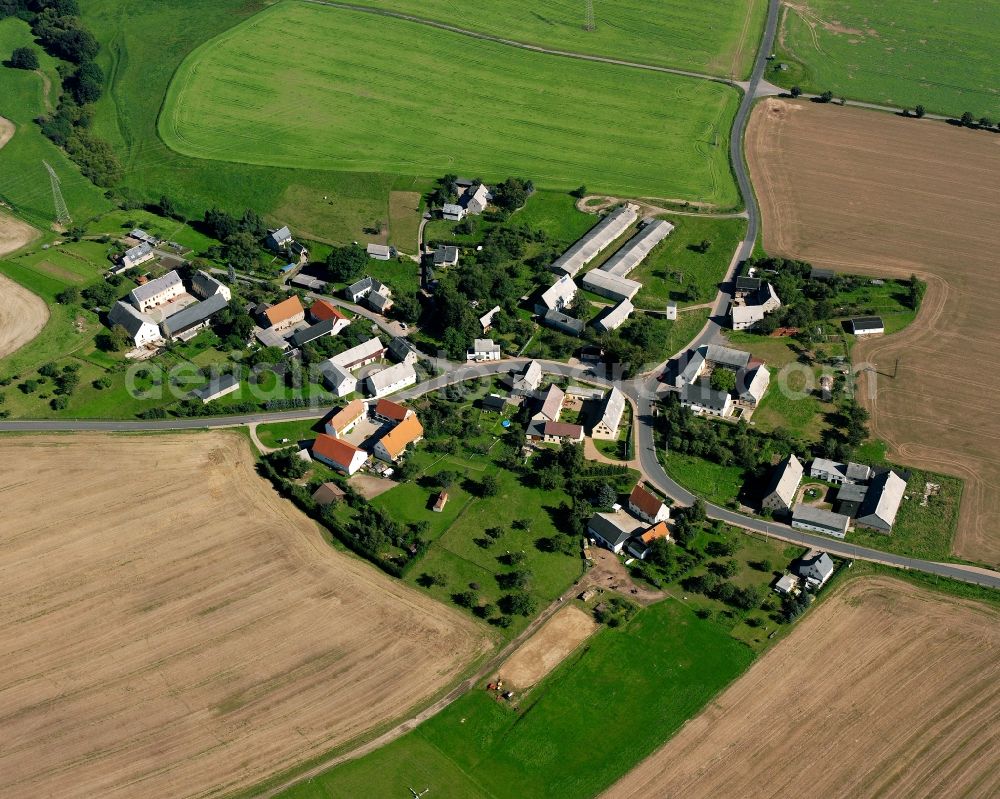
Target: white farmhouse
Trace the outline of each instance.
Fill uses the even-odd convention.
[[[376,397],[381,397],[415,384],[417,380],[416,372],[411,364],[403,362],[369,374],[366,379],[366,386],[369,393]]]
[[[495,343],[492,339],[475,339],[473,347],[467,350],[467,360],[476,362],[497,361],[501,360],[501,352],[500,345]]]
[[[129,299],[132,305],[141,312],[145,311],[168,302],[185,293],[184,286],[175,269],[170,272],[137,287],[130,292]]]
[[[159,326],[147,315],[138,311],[132,306],[119,300],[111,309],[108,320],[112,327],[119,325],[126,330],[136,347],[141,347],[161,339]]]

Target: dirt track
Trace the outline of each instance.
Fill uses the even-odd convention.
[[[905,119],[871,111],[771,99],[757,106],[747,131],[747,155],[764,218],[764,247],[769,253],[800,258],[834,269],[906,277],[915,272],[930,285],[918,320],[902,333],[862,343],[855,349],[855,362],[872,362],[879,373],[875,397],[862,390],[862,399],[873,413],[872,432],[889,443],[891,455],[900,462],[959,475],[967,481],[954,553],[967,558],[1000,566],[1000,407],[992,395],[1000,386],[1000,328],[994,323],[1000,303],[1000,273],[995,266],[1000,246],[1000,136],[926,120]]]
[[[461,667],[487,645],[474,626],[456,613],[324,544],[313,524],[279,497],[253,472],[247,442],[232,433],[159,436],[6,437],[0,440],[0,489],[4,510],[0,539],[0,735],[0,795],[7,797],[201,797],[244,787],[323,752],[401,713],[454,679]]]
[[[608,799],[677,797],[715,799],[721,796],[762,797],[801,795],[828,797],[992,797],[1000,792],[1000,660],[1000,619],[995,611],[886,578],[854,580],[800,622],[798,628],[664,746],[604,794]]]

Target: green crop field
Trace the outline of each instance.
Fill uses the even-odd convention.
[[[476,798],[589,797],[598,793],[656,748],[751,664],[754,653],[719,624],[697,620],[691,608],[669,599],[640,612],[626,628],[602,630],[519,704],[518,712],[490,697],[483,690],[473,690],[411,733],[369,755],[303,783],[280,795],[289,799],[311,799],[346,796],[393,796],[405,793],[408,785],[420,790],[430,786],[433,797]]]
[[[585,4],[579,0],[549,0],[542,4],[534,0],[512,0],[502,3],[491,0],[389,0],[353,0],[353,4],[403,12],[506,38],[569,51],[605,56],[738,78],[747,76],[763,25],[766,8],[765,0],[716,0],[710,4],[692,0],[675,0],[668,4],[653,0],[597,0],[594,4],[596,30],[585,31]]]
[[[853,0],[812,0],[806,5],[785,6],[777,62],[788,62],[788,71],[768,71],[768,79],[789,86],[797,84],[807,91],[818,92],[829,90],[838,96],[906,107],[923,104],[928,111],[958,116],[968,110],[976,116],[1000,117],[1000,103],[994,48],[1000,32],[1000,15],[995,3],[984,0],[951,0],[947,3],[924,0],[886,0],[876,3]]]
[[[46,101],[42,74],[57,86],[56,61],[36,47],[41,65],[38,73],[0,66],[0,115],[16,123],[16,134],[0,151],[0,199],[7,203],[22,217],[44,229],[50,226],[55,216],[52,192],[43,159],[53,167],[60,179],[63,194],[76,221],[81,222],[110,207],[102,192],[85,178],[60,149],[42,135],[34,119],[46,112]],[[34,40],[27,24],[19,19],[9,18],[0,21],[0,61],[5,61],[16,47],[31,45]]]
[[[727,137],[739,95],[719,84],[626,68],[537,54],[399,20],[287,1],[272,7],[197,49],[182,65],[170,87],[160,119],[160,134],[170,147],[187,156],[293,168],[383,172],[429,176],[451,171],[471,171],[490,181],[519,173],[546,188],[573,188],[582,183],[598,191],[713,202],[721,206],[734,206],[739,200],[728,164]]]

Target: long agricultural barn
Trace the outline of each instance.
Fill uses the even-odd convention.
[[[657,244],[667,237],[674,230],[674,225],[664,220],[653,220],[647,224],[612,256],[608,261],[601,266],[601,270],[620,277],[625,277],[643,261]]]
[[[552,265],[551,270],[574,276],[588,263],[626,231],[638,218],[636,206],[629,204],[616,209],[605,217],[567,250]]]
[[[642,287],[642,283],[614,275],[600,269],[594,269],[584,275],[581,282],[584,287],[597,294],[620,301],[627,299],[631,300]]]

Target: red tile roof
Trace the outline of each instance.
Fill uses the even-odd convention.
[[[319,434],[315,440],[312,448],[313,454],[321,456],[331,462],[345,468],[349,467],[358,448],[349,443],[326,434]]]
[[[582,438],[583,430],[582,426],[576,424],[548,421],[543,425],[543,434],[547,436],[568,437],[576,439]]]
[[[663,538],[670,539],[669,529],[666,523],[661,521],[642,534],[641,539],[647,545],[657,539]]]
[[[324,300],[317,300],[310,306],[310,312],[314,319],[318,321],[324,321],[330,319],[347,319],[348,317],[343,313],[333,304]]]
[[[659,498],[652,494],[641,486],[637,484],[630,495],[629,502],[647,516],[654,518],[659,511],[663,503]]]
[[[386,399],[379,399],[375,407],[375,415],[397,421],[403,421],[406,417],[408,409],[402,405]]]

